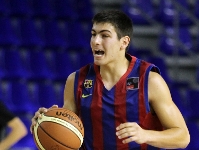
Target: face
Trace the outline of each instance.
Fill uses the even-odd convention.
[[[118,59],[120,56],[122,52],[121,51],[123,47],[122,44],[123,46],[122,38],[120,39],[118,39],[117,34],[114,27],[109,23],[95,23],[92,28],[91,33],[92,34],[90,43],[92,50],[94,58],[94,63],[97,65],[106,65],[110,63],[116,63],[114,62],[119,60]]]

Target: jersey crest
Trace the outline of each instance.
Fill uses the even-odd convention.
[[[129,77],[131,78],[127,78],[126,89],[128,90],[132,90],[139,89],[139,77]]]
[[[85,79],[84,83],[84,87],[87,88],[92,88],[93,84],[93,81],[88,79]]]

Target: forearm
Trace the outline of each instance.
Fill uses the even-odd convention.
[[[17,142],[27,134],[27,130],[26,128],[19,118],[15,118],[8,123],[8,127],[11,129],[7,136],[0,142],[0,150],[6,150],[10,148],[11,146]]]
[[[190,137],[185,135],[189,134],[190,133],[185,133],[182,129],[178,128],[174,128],[170,129],[162,131],[158,131],[146,130],[146,143],[155,147],[170,149],[179,148],[185,148],[189,142],[190,139],[185,137]]]
[[[12,137],[12,134],[8,134],[10,135],[6,136],[6,138],[1,141],[0,145],[0,149],[2,150],[6,150],[10,148],[15,142],[16,144],[17,138],[16,137]]]
[[[14,132],[16,131],[10,133],[1,141],[0,145],[0,149],[3,150],[7,150],[8,149],[22,138],[25,134],[21,133],[15,133],[20,131],[18,131]]]

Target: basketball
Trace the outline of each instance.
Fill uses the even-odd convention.
[[[76,114],[69,110],[62,108],[52,108],[47,111],[47,112],[42,114],[42,118],[38,120],[36,125],[34,126],[33,131],[33,136],[36,146],[41,150],[72,150],[80,148],[83,142],[84,132],[84,128],[82,123],[80,119]]]

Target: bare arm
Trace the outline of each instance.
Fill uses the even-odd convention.
[[[185,148],[188,144],[190,140],[190,138],[188,130],[183,117],[181,113],[172,100],[172,98],[169,90],[168,87],[165,82],[159,74],[152,72],[151,72],[149,76],[149,100],[152,107],[156,113],[163,126],[165,130],[160,132],[154,131],[148,131],[148,136],[147,143],[154,146],[158,147],[169,148]]]
[[[63,107],[72,111],[76,113],[77,110],[76,109],[74,94],[74,85],[75,73],[72,73],[72,75],[71,73],[67,79],[65,86],[64,93],[64,105]]]
[[[9,122],[8,123],[8,127],[12,129],[11,130],[9,134],[1,141],[0,145],[0,149],[2,150],[6,150],[8,149],[22,138],[27,134],[27,130],[25,126],[21,120],[17,117],[16,117]]]
[[[124,139],[123,142],[126,143],[133,141],[137,142],[139,144],[146,143],[155,147],[170,149],[177,148],[185,148],[188,144],[190,140],[190,136],[187,127],[183,118],[180,112],[176,106],[173,102],[167,85],[160,75],[156,73],[152,72],[150,72],[149,79],[149,85],[148,89],[149,101],[153,109],[157,115],[165,130],[163,131],[145,130],[140,127],[137,123],[125,123],[120,125],[117,129],[118,130],[116,134],[117,134],[118,138],[123,139]]]

